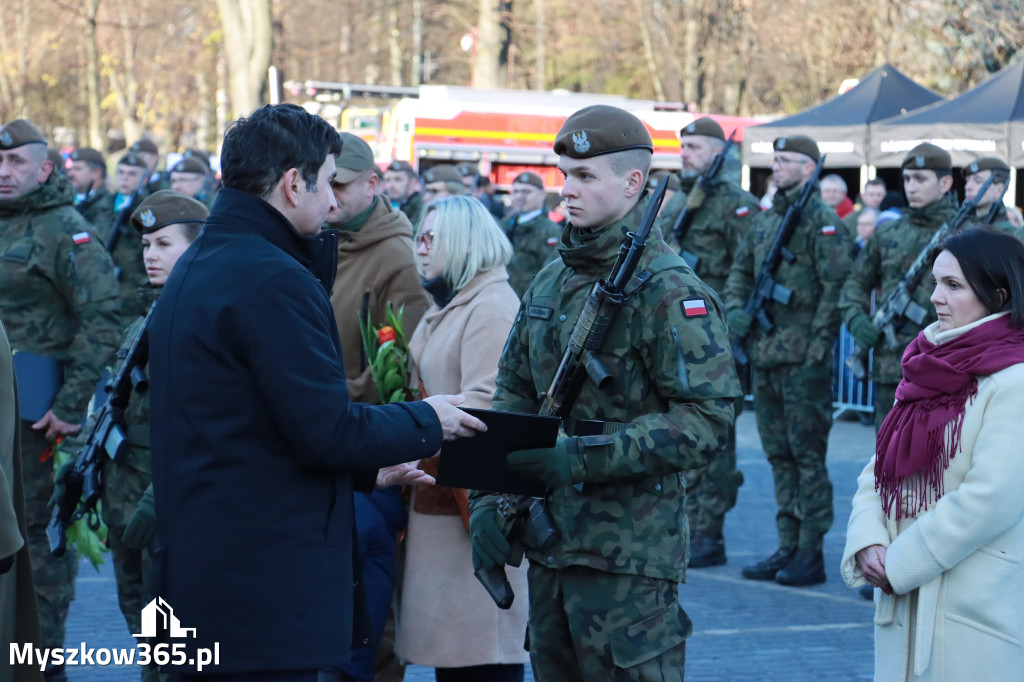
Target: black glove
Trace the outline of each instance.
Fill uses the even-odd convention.
[[[848,328],[856,343],[863,348],[869,349],[874,347],[880,337],[881,333],[867,314],[860,313],[851,319]]]
[[[507,454],[507,463],[513,471],[539,480],[553,488],[566,486],[579,481],[573,481],[573,468],[580,472],[584,466],[578,438],[572,437],[565,437],[557,439],[555,447],[512,451]]]
[[[498,515],[496,504],[484,504],[474,509],[471,514],[469,522],[470,526],[472,561],[475,570],[486,570],[491,568],[504,566],[511,553],[511,546],[501,529],[502,522]]]
[[[157,525],[154,499],[151,485],[139,501],[135,511],[130,518],[122,535],[121,539],[124,544],[133,549],[142,550],[150,547],[157,532]]]
[[[69,459],[66,463],[59,468],[54,477],[54,485],[53,492],[47,504],[48,508],[52,510],[56,507],[65,496],[67,491],[66,484],[66,478],[72,470],[75,463],[75,459]]]
[[[728,311],[727,318],[728,329],[730,337],[737,338],[742,338],[746,336],[749,331],[753,321],[753,317],[745,312],[738,308]]]

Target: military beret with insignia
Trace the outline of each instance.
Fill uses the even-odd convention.
[[[995,157],[982,157],[972,162],[963,168],[963,173],[965,177],[986,170],[1009,172],[1010,169],[1008,165],[1000,159]]]
[[[425,183],[442,182],[455,182],[461,185],[462,177],[457,168],[452,165],[440,165],[432,167],[423,173],[423,178]]]
[[[171,172],[206,174],[209,170],[208,166],[197,157],[182,158],[182,159],[172,167]]]
[[[941,148],[931,143],[925,142],[919,144],[909,151],[901,164],[901,168],[941,170],[948,170],[952,168],[952,162],[950,154]]]
[[[653,143],[649,132],[641,120],[630,112],[608,105],[592,105],[576,112],[566,119],[556,137],[553,149],[556,154],[578,159],[584,159],[626,150],[643,149],[653,153]]]
[[[203,150],[195,148],[187,148],[183,154],[183,158],[196,158],[203,162],[207,167],[211,167],[210,154]]]
[[[820,159],[820,151],[815,141],[811,138],[805,135],[794,135],[790,136],[776,138],[773,143],[773,149],[776,151],[794,152],[803,154],[816,162]]]
[[[474,176],[478,173],[477,164],[470,162],[462,162],[457,165],[457,169],[461,176],[465,177],[470,176]]]
[[[683,127],[680,131],[680,137],[691,135],[699,135],[716,138],[724,141],[725,137],[724,132],[719,124],[710,117],[705,117],[695,120]]]
[[[69,157],[71,161],[83,161],[93,165],[105,167],[106,162],[101,152],[91,148],[76,148],[71,153]]]
[[[132,152],[130,152],[123,155],[118,161],[118,165],[126,165],[144,168],[148,168],[147,164],[143,158]]]
[[[172,224],[191,223],[204,223],[209,214],[207,207],[200,202],[179,192],[171,190],[160,190],[148,196],[136,209],[129,218],[134,229],[141,234],[147,234]]]
[[[28,144],[36,143],[45,145],[46,141],[40,130],[35,125],[24,119],[16,119],[0,127],[0,149],[9,150]]]
[[[544,189],[543,179],[537,174],[529,171],[518,174],[513,180],[513,184],[517,183],[530,185],[542,190]]]
[[[137,141],[129,148],[128,152],[138,152],[155,154],[159,154],[158,148],[154,142],[147,138],[142,138]]]
[[[400,160],[393,160],[387,167],[387,171],[404,172],[411,176],[415,176],[416,172],[408,161]]]
[[[368,144],[361,138],[350,133],[341,133],[342,145],[342,153],[334,157],[337,171],[336,181],[344,185],[351,182],[375,165],[372,151]]]

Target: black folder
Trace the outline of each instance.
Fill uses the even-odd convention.
[[[19,351],[15,351],[12,357],[15,374],[17,378],[20,419],[35,422],[40,419],[50,410],[63,383],[63,368],[58,360],[48,357]]]

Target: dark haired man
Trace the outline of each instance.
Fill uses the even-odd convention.
[[[353,403],[349,398],[338,334],[329,297],[337,254],[336,234],[320,228],[336,201],[331,187],[342,146],[338,133],[325,121],[292,104],[268,105],[233,123],[225,134],[221,155],[224,186],[202,233],[173,269],[156,306],[150,332],[152,470],[158,532],[156,551],[157,591],[184,627],[195,628],[195,637],[183,641],[189,659],[201,648],[220,647],[219,671],[228,679],[317,680],[320,670],[341,666],[367,637],[365,603],[354,540],[353,490],[380,482],[420,480],[423,473],[407,465],[378,474],[378,468],[435,455],[443,440],[471,434],[485,425],[454,407],[462,398],[436,395],[422,402],[374,406]]]
[[[507,267],[509,274],[509,283],[519,296],[523,296],[531,280],[544,265],[558,258],[557,247],[562,230],[561,226],[548,219],[545,203],[546,195],[542,178],[534,172],[523,172],[516,176],[512,184],[512,209],[514,213],[505,223],[504,228],[514,250],[513,260]]]
[[[408,161],[401,160],[393,160],[385,170],[383,181],[384,194],[391,199],[393,207],[401,210],[408,218],[415,229],[423,209],[423,199],[419,189],[419,182],[416,172]]]
[[[75,148],[68,157],[70,162],[66,174],[76,193],[74,204],[81,215],[92,225],[97,235],[106,236],[112,224],[114,216],[114,197],[106,187],[106,161],[99,151],[89,148]]]

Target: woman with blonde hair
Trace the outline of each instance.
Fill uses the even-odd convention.
[[[425,395],[456,393],[466,397],[463,407],[490,409],[501,352],[520,304],[508,280],[506,266],[512,257],[512,246],[487,209],[473,197],[461,196],[444,198],[427,205],[414,241],[425,288],[434,300],[410,340],[410,385]],[[510,610],[500,610],[473,575],[468,521],[467,490],[425,485],[414,490],[410,509],[402,596],[395,650],[401,658],[415,664],[434,667],[437,682],[521,682],[528,656],[523,648],[527,616],[527,599],[517,599]],[[517,569],[508,568],[509,579],[516,593],[526,597],[526,564]],[[422,470],[436,474],[436,460],[421,461]]]

